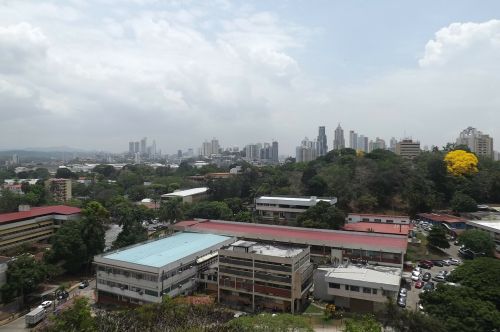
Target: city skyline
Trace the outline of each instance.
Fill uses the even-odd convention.
[[[158,147],[173,154],[180,147],[197,147],[200,141],[215,134],[226,142],[240,146],[256,140],[276,138],[283,153],[293,154],[298,137],[315,137],[319,126],[326,126],[331,146],[334,126],[340,122],[344,128],[353,128],[367,137],[417,137],[423,146],[442,145],[455,141],[457,132],[468,126],[478,128],[499,142],[500,134],[494,120],[500,106],[495,87],[500,84],[498,57],[500,46],[495,42],[500,34],[500,20],[491,13],[500,13],[500,3],[486,0],[480,7],[466,1],[442,2],[425,1],[400,7],[389,1],[365,4],[322,1],[315,5],[303,3],[211,2],[197,4],[173,2],[163,3],[123,1],[119,12],[113,9],[116,2],[68,2],[63,5],[49,1],[24,1],[2,3],[0,14],[0,101],[2,105],[0,131],[0,149],[60,146],[120,152],[124,151],[123,142],[134,136],[156,137]],[[436,14],[429,18],[429,10]]]

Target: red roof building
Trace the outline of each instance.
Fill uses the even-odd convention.
[[[24,210],[17,212],[0,214],[0,250],[19,246],[25,243],[31,243],[46,240],[51,237],[57,228],[66,221],[78,219],[81,209],[62,205],[53,206],[38,207],[30,208],[25,205]]]
[[[346,224],[343,228],[343,230],[347,231],[368,232],[386,234],[390,234],[403,235],[407,236],[411,229],[411,225],[403,224],[374,223],[368,222],[359,222],[357,223]]]
[[[375,263],[391,265],[402,265],[404,255],[406,251],[408,242],[407,234],[387,234],[351,231],[345,231],[303,228],[286,226],[281,226],[225,221],[203,220],[191,220],[177,223],[173,226],[174,230],[218,234],[232,236],[252,240],[298,244],[305,244],[311,246],[311,255],[324,256],[334,259],[355,258]]]

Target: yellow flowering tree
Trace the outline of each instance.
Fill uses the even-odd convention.
[[[462,150],[455,150],[447,153],[444,159],[447,166],[447,171],[451,174],[455,176],[461,176],[473,174],[478,172],[478,160],[476,156],[472,153]]]

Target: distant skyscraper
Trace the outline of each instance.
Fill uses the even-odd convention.
[[[12,164],[14,165],[18,165],[19,163],[19,156],[17,154],[13,154],[12,157]]]
[[[357,150],[358,148],[358,134],[352,130],[349,133],[349,147],[352,149]]]
[[[200,155],[206,157],[210,156],[212,153],[212,143],[207,141],[206,141],[202,143],[202,146],[200,150]]]
[[[260,149],[258,145],[256,144],[250,144],[245,146],[245,159],[251,161],[256,160],[260,158]]]
[[[322,156],[326,155],[328,151],[327,138],[326,133],[325,126],[320,126],[319,129],[317,140],[317,156]]]
[[[275,163],[278,163],[279,161],[279,150],[278,143],[277,141],[273,141],[272,144],[272,156],[271,160]]]
[[[363,151],[364,152],[368,152],[369,150],[369,139],[363,135],[358,135],[357,146],[357,150]]]
[[[414,141],[411,139],[404,139],[402,140],[396,144],[396,148],[395,153],[406,159],[413,159],[420,154],[420,142],[416,141]]]
[[[478,156],[490,158],[494,158],[493,138],[488,135],[483,133],[472,127],[468,127],[462,131],[456,141],[456,145],[465,145],[473,152]]]
[[[215,138],[213,138],[211,142],[211,154],[219,154],[219,148],[220,150],[219,141]]]
[[[139,153],[140,151],[140,142],[134,142],[134,153]]]
[[[147,150],[147,139],[145,136],[140,142],[140,153],[142,154],[146,154]]]
[[[177,153],[177,157],[180,158],[182,157],[182,150],[178,150]]]
[[[296,162],[308,162],[316,159],[317,157],[317,142],[313,141],[311,141],[306,137],[301,143],[301,145],[296,148]]]
[[[334,133],[334,141],[333,145],[334,150],[339,150],[345,148],[344,132],[340,125],[341,124],[339,124]]]
[[[129,154],[134,154],[135,150],[134,152],[134,142],[129,142]]]
[[[396,138],[392,137],[390,140],[389,150],[395,153],[396,149],[397,142]]]
[[[153,140],[152,147],[152,152],[153,156],[151,156],[155,159],[156,159],[157,153],[156,142],[157,141]]]
[[[384,140],[378,137],[374,140],[376,141],[370,141],[369,144],[369,152],[371,152],[374,150],[380,149],[384,150],[386,149],[386,145]]]

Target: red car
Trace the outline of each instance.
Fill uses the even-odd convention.
[[[415,283],[415,288],[419,289],[423,287],[424,286],[424,282],[420,280]]]

